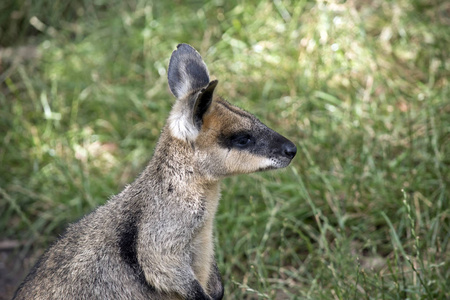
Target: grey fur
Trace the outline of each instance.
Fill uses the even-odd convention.
[[[141,175],[120,193],[76,223],[70,225],[64,235],[47,250],[17,290],[13,299],[223,299],[223,286],[214,256],[212,231],[214,218],[220,195],[219,181],[226,176],[288,166],[295,153],[295,146],[289,141],[264,125],[252,115],[233,106],[221,99],[211,99],[217,82],[210,82],[207,68],[199,54],[190,45],[182,44],[172,55],[168,73],[169,85],[177,99],[155,149],[153,157]]]
[[[175,97],[182,98],[191,92],[196,91],[208,85],[209,81],[209,74],[207,68],[200,55],[194,48],[186,44],[179,44],[173,53],[170,60],[168,74],[168,79],[170,88]]]

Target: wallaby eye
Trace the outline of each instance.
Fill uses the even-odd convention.
[[[232,141],[233,146],[240,148],[243,148],[252,144],[252,137],[248,134],[242,134],[240,135],[239,135],[232,137],[231,141]]]

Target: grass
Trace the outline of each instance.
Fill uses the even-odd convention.
[[[134,0],[121,1],[73,2],[67,11],[60,9],[50,13],[44,0],[33,2],[33,30],[39,33],[25,47],[38,50],[32,60],[12,56],[1,61],[0,104],[0,228],[3,239],[18,239],[25,242],[25,251],[40,249],[55,239],[68,223],[74,221],[118,192],[145,167],[174,99],[167,89],[166,69],[171,52],[179,42],[188,42],[200,50],[212,74],[219,79],[218,93],[230,101],[257,115],[263,121],[295,142],[300,152],[287,170],[228,178],[223,184],[223,194],[216,220],[216,255],[225,285],[227,299],[449,299],[449,199],[450,115],[448,6],[437,1],[414,0],[355,2],[333,1],[239,1],[171,2]],[[14,29],[29,32],[28,24]]]

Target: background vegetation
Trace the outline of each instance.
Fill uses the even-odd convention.
[[[287,170],[226,179],[223,185],[223,194],[216,222],[217,259],[224,279],[227,299],[449,299],[449,216],[450,98],[449,77],[450,7],[447,3],[433,0],[363,1],[261,1],[247,0],[171,1],[117,0],[75,1],[19,0],[0,3],[0,146],[0,239],[21,241],[18,256],[41,252],[66,226],[105,201],[109,196],[118,192],[145,167],[174,99],[167,88],[166,69],[171,52],[181,42],[192,44],[203,56],[211,71],[220,81],[217,92],[230,101],[257,115],[263,121],[295,142],[300,152]]]

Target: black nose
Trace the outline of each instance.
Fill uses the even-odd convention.
[[[283,147],[283,154],[287,157],[291,159],[293,159],[296,154],[297,150],[296,146],[291,142],[290,141],[285,143],[284,143],[282,147]]]

